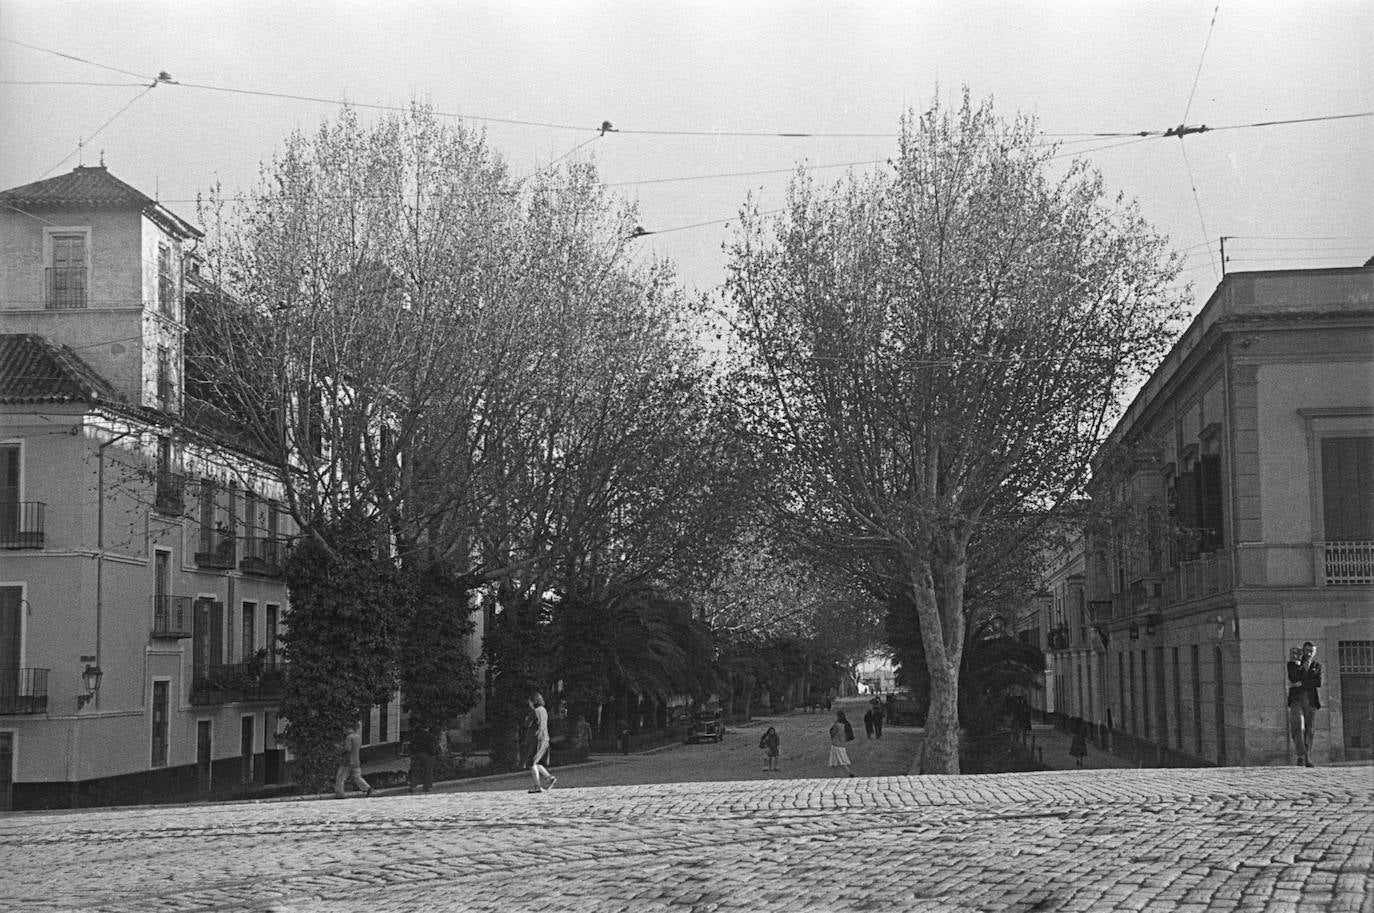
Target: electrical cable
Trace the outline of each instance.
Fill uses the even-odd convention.
[[[235,94],[303,101],[355,108],[404,112],[411,110],[409,106],[343,101],[315,96],[241,89],[177,81],[167,83],[181,87]],[[435,116],[493,123],[599,133],[601,128],[569,124],[447,112],[435,110]]]
[[[1217,0],[1211,19],[1192,87],[1181,123],[1186,124],[1196,91],[1214,28],[1221,0]]]
[[[84,147],[85,143],[93,139],[98,135],[111,123],[129,108],[159,84],[158,81],[154,81],[126,103],[91,134],[85,139],[78,143],[77,147],[66,155],[41,175],[40,179],[45,178],[76,154]]]
[[[0,40],[8,43],[94,66],[104,69],[141,79],[152,79],[153,77],[146,74],[138,73],[98,62],[63,52],[26,43],[9,37],[0,36]]]
[[[1180,149],[1182,153],[1189,181],[1202,229],[1203,236],[1208,237],[1208,232],[1200,201],[1200,197],[1196,188],[1196,184],[1187,151],[1186,144],[1180,143]],[[1216,258],[1209,245],[1207,249],[1213,267],[1214,277],[1220,280],[1220,274],[1216,267]]]
[[[52,86],[112,87],[133,87],[147,85],[142,82],[104,82],[82,81],[38,80],[0,80],[0,85]]]

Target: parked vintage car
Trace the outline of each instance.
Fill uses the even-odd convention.
[[[723,738],[725,731],[723,716],[720,710],[708,710],[694,713],[689,724],[686,741],[688,745],[701,741],[711,741],[720,742]]]

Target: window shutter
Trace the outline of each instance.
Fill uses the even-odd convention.
[[[1201,538],[1200,547],[1203,552],[1211,552],[1223,547],[1222,497],[1220,459],[1218,454],[1204,454],[1201,459],[1199,478],[1199,497]]]
[[[1180,531],[1181,547],[1182,555],[1185,559],[1195,557],[1198,552],[1199,505],[1198,488],[1199,475],[1196,471],[1181,473],[1177,481],[1177,520]]]
[[[210,614],[210,664],[219,665],[225,663],[224,638],[224,624],[225,618],[224,603],[219,601],[213,601]]]
[[[1322,468],[1324,529],[1326,541],[1374,541],[1374,437],[1356,438],[1329,438],[1322,441]]]

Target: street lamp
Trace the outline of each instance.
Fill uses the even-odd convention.
[[[77,705],[78,709],[83,707],[93,699],[100,688],[103,672],[99,666],[88,664],[81,675],[82,683],[86,693],[77,696]]]

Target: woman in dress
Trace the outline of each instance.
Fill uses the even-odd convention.
[[[527,734],[530,747],[526,766],[531,770],[532,787],[528,792],[535,793],[543,792],[553,787],[557,780],[540,762],[547,760],[550,744],[550,738],[548,728],[548,715],[542,695],[536,692],[529,697],[528,702],[531,713]]]
[[[764,771],[779,771],[780,738],[774,727],[770,726],[760,739],[759,747],[764,751]]]

